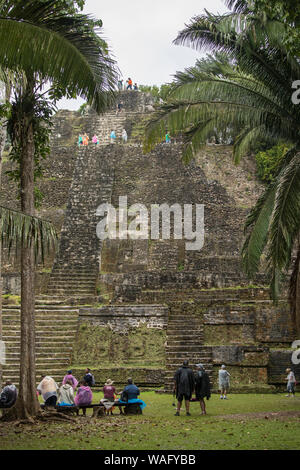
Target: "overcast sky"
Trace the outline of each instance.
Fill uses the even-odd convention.
[[[103,21],[103,37],[107,41],[125,81],[130,76],[135,83],[147,85],[159,85],[172,81],[172,75],[176,72],[194,64],[199,53],[187,47],[173,45],[172,41],[176,38],[178,32],[184,28],[185,23],[189,23],[191,18],[204,12],[204,8],[213,13],[223,13],[229,10],[223,0],[119,0],[86,0],[84,12],[93,16]],[[61,100],[58,108],[77,109],[82,104],[83,100]]]

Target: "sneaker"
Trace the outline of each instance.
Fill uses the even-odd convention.
[[[224,395],[223,399],[227,399],[226,395],[225,397]]]
[[[223,396],[221,394],[220,399],[223,399]]]
[[[186,414],[187,416],[191,416],[191,415],[188,411]]]
[[[291,396],[287,394],[288,395],[284,395],[287,397]]]
[[[180,416],[179,412],[177,411],[175,414],[175,416]]]

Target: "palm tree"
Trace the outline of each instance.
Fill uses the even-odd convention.
[[[55,0],[41,1],[32,0],[18,1],[2,1],[0,3],[0,66],[18,72],[22,70],[25,78],[17,96],[18,111],[14,125],[19,144],[20,158],[20,179],[21,211],[28,216],[34,216],[34,174],[36,105],[43,85],[47,80],[53,83],[56,96],[64,94],[82,96],[98,112],[103,111],[113,101],[116,78],[115,63],[109,56],[105,43],[95,33],[95,22],[87,15],[66,15],[64,6]],[[22,245],[21,252],[21,344],[20,391],[16,405],[9,413],[12,417],[25,418],[39,413],[39,405],[35,395],[36,379],[35,375],[34,284],[35,259],[33,242]]]
[[[280,140],[289,144],[290,149],[283,158],[274,181],[264,192],[248,216],[245,227],[246,237],[242,252],[243,265],[250,278],[257,272],[263,252],[266,248],[272,298],[276,301],[279,294],[280,282],[290,266],[295,248],[297,253],[290,285],[290,299],[297,328],[300,332],[300,246],[298,242],[300,229],[300,108],[291,102],[293,80],[300,76],[300,64],[296,57],[291,56],[280,43],[283,24],[277,21],[259,22],[258,18],[247,14],[247,2],[240,0],[228,2],[235,6],[235,11],[227,15],[219,16],[208,14],[196,17],[176,38],[175,43],[188,45],[198,49],[209,48],[220,54],[205,61],[198,61],[196,66],[176,75],[167,101],[148,126],[145,147],[146,151],[162,139],[167,128],[173,133],[183,133],[184,145],[183,157],[186,161],[190,160],[216,129],[225,130],[233,126],[241,131],[235,139],[233,154],[236,162],[253,148],[261,138],[276,143]]]

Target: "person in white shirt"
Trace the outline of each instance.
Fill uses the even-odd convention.
[[[286,371],[287,375],[288,374],[286,378],[287,382],[287,390],[288,394],[285,396],[289,397],[291,394],[294,398],[295,394],[295,389],[296,381],[294,373],[290,368],[287,368]]]
[[[126,130],[123,128],[122,133],[122,140],[125,144],[127,142],[127,138],[128,138]]]
[[[226,365],[222,365],[220,370],[219,371],[219,377],[218,375],[219,381],[219,388],[221,392],[220,399],[225,399],[227,398],[226,395],[228,391],[229,387],[229,379],[230,375],[226,369]]]

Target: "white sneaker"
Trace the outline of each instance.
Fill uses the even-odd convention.
[[[223,399],[223,396],[221,394],[220,399]]]
[[[224,399],[227,399],[226,395],[225,397],[224,395]]]

